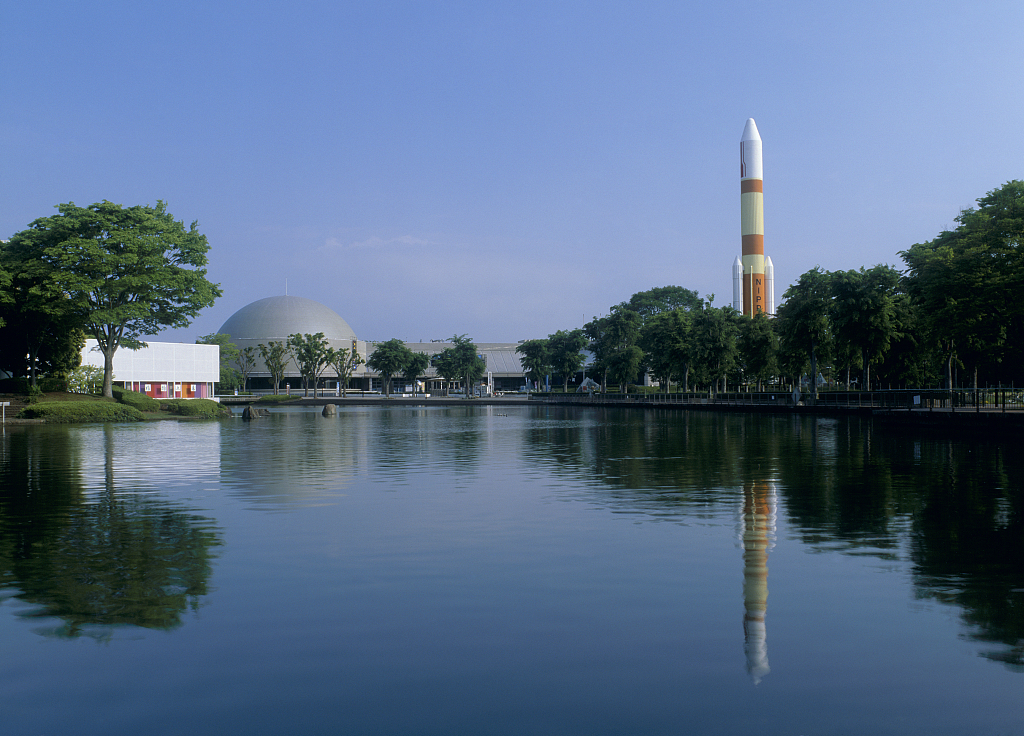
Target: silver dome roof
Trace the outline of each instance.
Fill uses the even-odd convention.
[[[346,344],[357,338],[348,323],[332,309],[316,301],[296,296],[274,296],[253,302],[239,310],[222,325],[219,332],[230,335],[232,341],[238,346],[242,340],[245,344],[275,341],[286,341],[291,334],[315,334],[321,331],[331,343]]]

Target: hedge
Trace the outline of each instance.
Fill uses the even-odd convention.
[[[147,412],[157,412],[160,408],[160,401],[138,392],[118,387],[113,387],[112,392],[114,397],[118,403],[130,406],[140,411]]]
[[[43,402],[25,407],[18,414],[18,418],[41,419],[48,423],[113,422],[143,421],[144,417],[140,411],[130,406],[102,401],[78,401],[74,402]]]
[[[302,397],[297,395],[277,394],[278,395],[271,394],[260,396],[256,403],[281,403],[291,401],[296,401]]]
[[[232,410],[218,402],[208,399],[172,399],[159,401],[161,407],[179,416],[214,418],[221,416],[230,416]]]

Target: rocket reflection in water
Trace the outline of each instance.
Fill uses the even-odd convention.
[[[745,610],[744,619],[745,650],[748,671],[755,685],[771,671],[768,662],[766,627],[765,621],[768,593],[768,553],[772,546],[775,535],[777,497],[774,483],[764,481],[750,482],[744,484],[742,509],[739,527],[739,537],[742,544],[744,563],[744,580],[743,589]]]

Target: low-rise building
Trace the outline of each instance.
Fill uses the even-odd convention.
[[[220,379],[219,346],[201,344],[148,342],[146,347],[136,350],[121,347],[114,353],[113,364],[114,384],[156,398],[214,398],[214,383]],[[82,352],[82,364],[104,368],[104,357],[95,339],[87,339]]]

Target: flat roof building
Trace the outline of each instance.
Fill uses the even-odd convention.
[[[214,383],[220,380],[219,346],[184,343],[147,342],[147,346],[135,351],[121,346],[114,354],[113,361],[114,382],[126,388],[157,398],[212,398],[214,394]],[[104,369],[104,357],[95,339],[89,338],[82,352],[82,364]]]

